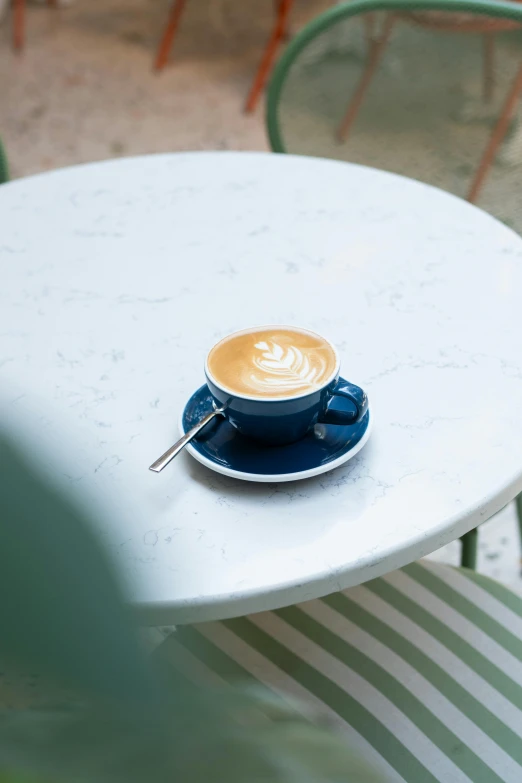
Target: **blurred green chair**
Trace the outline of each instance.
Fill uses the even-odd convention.
[[[522,4],[482,0],[355,0],[335,7],[316,17],[292,40],[275,67],[268,90],[266,120],[269,139],[273,151],[333,158],[369,165],[419,179],[463,196],[465,175],[474,173],[468,195],[476,196],[502,142],[522,96],[522,48],[517,37],[522,25]],[[450,90],[456,77],[471,77],[472,86],[487,102],[491,97],[495,69],[491,60],[494,51],[509,61],[502,80],[507,93],[488,119],[495,122],[492,133],[478,122],[458,123],[450,112],[457,107],[459,97]],[[470,73],[468,55],[462,41],[472,37],[447,33],[464,27],[472,31],[484,31],[483,36],[495,35],[496,52],[488,41],[478,53],[487,59]],[[522,215],[520,195],[520,169],[502,173],[515,195],[511,198],[503,191],[497,192],[497,202],[519,210],[519,230],[522,234]],[[477,529],[462,537],[462,565],[475,569],[477,553]],[[391,49],[386,73],[376,73],[378,65],[386,65],[383,55]],[[517,512],[522,536],[522,497],[517,498]],[[512,225],[513,221],[497,213],[497,217]],[[484,130],[489,136],[482,150]],[[456,159],[458,145],[464,158]],[[410,25],[397,25],[397,21],[408,21]]]
[[[9,172],[7,158],[5,150],[1,140],[0,141],[0,184],[6,183],[9,179]]]
[[[498,583],[472,571],[421,561],[362,585],[298,605],[238,618],[179,627],[153,653],[195,682],[222,686],[231,681],[267,688],[310,717],[331,726],[338,736],[354,746],[381,772],[383,782],[398,783],[519,783],[522,779],[522,599]],[[340,780],[362,783],[367,777],[351,776],[349,768]],[[308,753],[318,753],[312,742]]]
[[[267,115],[269,138],[274,151],[318,155],[368,164],[426,181],[475,202],[487,189],[485,208],[510,224],[507,200],[512,201],[511,210],[516,210],[517,197],[503,198],[497,183],[500,174],[493,164],[500,158],[508,159],[506,141],[522,97],[522,69],[520,39],[522,6],[490,0],[435,0],[425,3],[420,0],[384,0],[374,3],[356,0],[333,8],[317,17],[290,43],[274,71],[269,91]],[[514,164],[502,171],[502,191],[517,193],[519,172]],[[522,165],[522,116],[520,124],[518,163]],[[477,103],[472,114],[463,110],[470,97]],[[522,210],[518,207],[518,230],[522,234]],[[488,205],[488,199],[497,203],[497,212]],[[463,87],[469,95],[458,94]]]

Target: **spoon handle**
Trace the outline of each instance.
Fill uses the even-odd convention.
[[[172,446],[160,457],[149,466],[149,470],[158,473],[164,469],[171,461],[215,416],[222,414],[223,409],[219,408],[214,410],[202,419]]]

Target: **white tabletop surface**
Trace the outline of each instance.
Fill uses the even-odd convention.
[[[323,595],[378,576],[434,550],[486,520],[522,489],[522,240],[488,215],[450,195],[403,178],[339,162],[268,154],[198,153],[147,157],[89,165],[21,180],[0,188],[0,373],[3,379],[0,417],[39,453],[56,452],[58,480],[112,504],[112,519],[99,515],[97,525],[131,582],[132,600],[141,607],[143,620],[153,623],[202,620],[267,609]],[[148,471],[148,464],[177,438],[177,420],[188,395],[203,382],[204,355],[218,337],[248,325],[279,322],[306,326],[331,338],[341,351],[343,376],[368,389],[375,425],[370,442],[352,461],[334,471],[300,483],[254,485],[214,474],[184,453],[159,476]]]

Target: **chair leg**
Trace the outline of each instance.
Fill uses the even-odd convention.
[[[495,64],[495,34],[487,33],[483,35],[482,43],[483,45],[483,98],[486,103],[491,103],[494,97],[495,81],[494,62]]]
[[[25,40],[25,0],[13,0],[14,3],[13,8],[13,47],[16,51],[20,51],[23,49]]]
[[[493,130],[479,165],[467,197],[468,202],[475,203],[486,176],[493,162],[497,149],[502,142],[506,134],[520,98],[522,97],[522,67],[521,65],[514,80],[502,109],[500,116]]]
[[[371,48],[375,41],[375,13],[368,13],[363,16],[363,20],[365,31],[365,36],[368,54],[371,50]]]
[[[154,65],[154,69],[158,71],[162,70],[166,65],[177,29],[179,25],[180,19],[185,6],[186,0],[173,0],[168,21],[158,48]]]
[[[274,9],[276,16],[277,17],[280,13],[282,9],[281,8],[283,1],[284,0],[274,0]],[[286,41],[290,38],[290,31],[288,27],[287,25],[283,33],[283,40]]]
[[[395,22],[395,18],[393,14],[388,14],[386,18],[382,35],[378,39],[371,42],[368,62],[343,119],[338,130],[338,137],[339,141],[345,141],[361,107],[364,96],[372,80],[383,54],[390,37]]]
[[[245,106],[245,112],[250,113],[255,109],[273,64],[277,50],[284,36],[288,23],[290,13],[294,0],[280,0],[277,6],[277,17],[257,72],[254,78]]]
[[[522,494],[519,494],[515,500],[518,523],[519,528],[520,540],[521,548],[522,546]],[[522,561],[522,555],[521,557],[521,563]]]
[[[47,0],[47,6],[50,7],[57,7],[57,0]]]
[[[461,566],[464,567],[475,570],[476,568],[478,541],[478,528],[476,528],[461,537],[462,546],[461,555]]]

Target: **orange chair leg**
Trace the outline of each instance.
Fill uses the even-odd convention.
[[[372,80],[383,54],[390,37],[396,19],[392,13],[387,15],[382,34],[379,38],[373,41],[370,49],[368,62],[341,124],[338,130],[338,140],[345,141],[361,107],[364,96]]]
[[[283,4],[284,0],[274,0],[274,10],[277,18],[281,11],[282,2]],[[287,41],[290,37],[290,32],[288,27],[286,27],[283,33],[283,40]]]
[[[173,42],[185,4],[186,0],[173,0],[168,21],[158,48],[154,65],[154,69],[158,71],[162,70],[165,66],[167,62]]]
[[[25,0],[14,0],[13,11],[13,48],[18,51],[22,51],[25,40]]]
[[[483,34],[483,98],[485,102],[490,103],[493,99],[495,84],[494,62],[495,58],[495,36],[490,33]]]
[[[284,37],[287,26],[290,13],[294,0],[281,0],[278,4],[278,15],[258,69],[251,87],[245,106],[245,113],[251,113],[255,108],[266,82],[275,58],[277,49]]]
[[[471,203],[475,202],[491,165],[492,165],[497,149],[502,142],[507,132],[511,120],[522,96],[522,66],[520,66],[509,92],[500,116],[487,144],[486,149],[481,160],[474,179],[469,191],[467,198]]]
[[[363,21],[365,29],[365,35],[367,47],[368,51],[370,51],[375,39],[375,17],[374,13],[368,13],[363,16]]]

